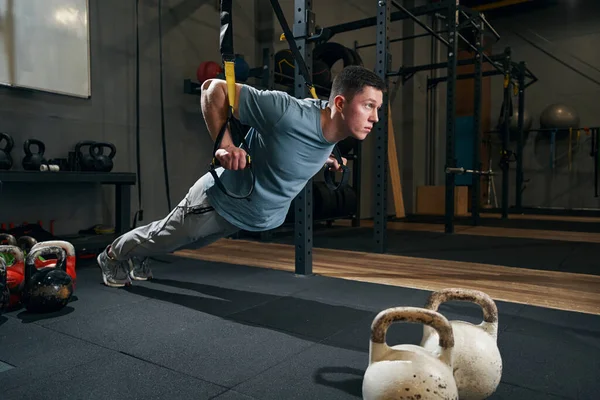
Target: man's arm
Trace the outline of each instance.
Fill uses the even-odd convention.
[[[227,85],[226,81],[218,79],[208,79],[202,83],[201,90],[201,108],[205,122],[211,138],[215,141],[220,131],[227,119],[229,104],[229,99],[227,93]],[[242,84],[236,83],[236,92],[234,110],[234,116],[239,120],[239,101]],[[227,148],[234,145],[228,128],[223,137],[220,148]]]

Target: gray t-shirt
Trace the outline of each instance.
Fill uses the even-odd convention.
[[[251,127],[246,137],[256,179],[254,190],[249,199],[235,199],[222,192],[211,178],[211,186],[207,192],[209,202],[222,217],[239,228],[250,231],[260,231],[276,228],[283,223],[291,203],[307,182],[322,169],[335,145],[324,138],[321,126],[321,110],[327,103],[319,100],[309,99],[298,99],[284,92],[261,90],[244,85],[240,93],[239,104],[240,123]],[[226,188],[233,193],[240,196],[248,193],[251,183],[251,175],[248,170],[242,171],[234,171],[218,168],[217,172]]]

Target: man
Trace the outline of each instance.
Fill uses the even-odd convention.
[[[131,283],[131,279],[144,280],[151,278],[152,274],[147,261],[149,256],[168,253],[186,247],[199,248],[243,229],[249,231],[262,231],[276,228],[283,223],[291,203],[307,182],[326,165],[337,172],[341,167],[331,154],[335,144],[348,137],[364,140],[377,122],[385,85],[382,79],[364,67],[350,66],[343,69],[334,80],[328,102],[312,99],[297,99],[281,91],[261,91],[246,85],[236,84],[236,103],[234,115],[242,124],[252,127],[246,136],[256,184],[252,193],[247,199],[236,199],[227,195],[215,185],[213,176],[208,172],[192,186],[185,197],[165,218],[134,229],[117,238],[97,259],[106,285],[116,287],[124,286]],[[240,196],[248,194],[252,180],[246,164],[246,151],[235,145],[227,131],[215,156],[222,166],[217,169],[218,176],[227,189]],[[201,107],[209,133],[214,141],[227,118],[229,106],[226,81],[211,79],[202,84]]]

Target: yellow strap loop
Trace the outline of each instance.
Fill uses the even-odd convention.
[[[235,110],[236,91],[235,70],[235,65],[234,61],[224,61],[224,67],[226,80],[227,82],[229,103],[232,110]]]

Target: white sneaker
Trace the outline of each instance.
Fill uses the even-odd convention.
[[[130,261],[119,261],[111,259],[108,255],[106,249],[98,255],[97,260],[99,266],[102,272],[103,280],[106,285],[112,287],[121,287],[132,284],[128,273],[130,265]]]
[[[145,280],[152,279],[153,275],[149,265],[150,258],[146,257],[147,258],[132,257],[131,261],[133,266],[129,272],[129,277],[134,280]]]

